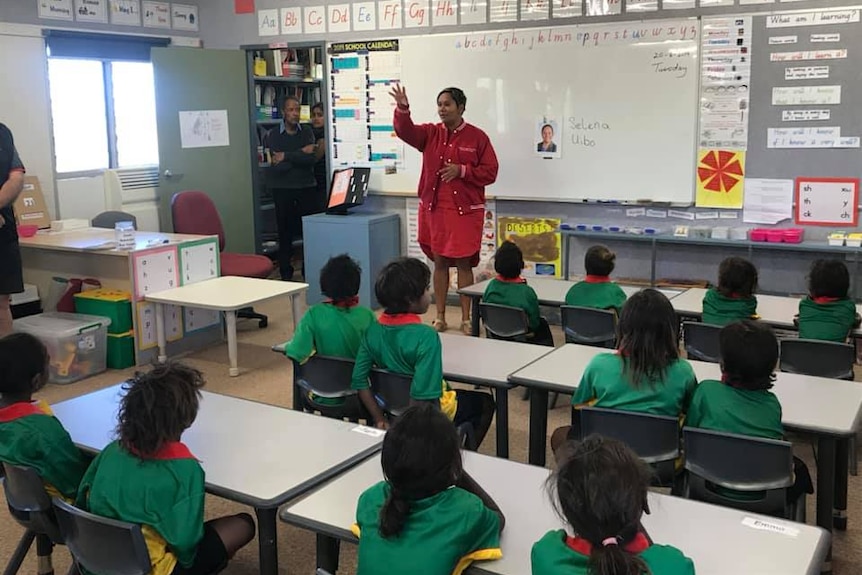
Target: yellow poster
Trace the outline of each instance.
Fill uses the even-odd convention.
[[[538,276],[561,277],[562,268],[561,261],[561,237],[559,231],[560,219],[550,218],[498,216],[498,237],[500,243],[507,240],[516,243],[522,251],[525,263],[524,276]]]
[[[741,208],[743,204],[745,151],[727,150],[701,149],[698,154],[696,206],[714,208]]]

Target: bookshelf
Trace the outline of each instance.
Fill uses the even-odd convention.
[[[301,123],[309,123],[311,106],[324,100],[324,96],[327,92],[327,84],[324,72],[325,43],[307,43],[300,43],[268,46],[264,45],[242,46],[246,53],[248,81],[252,165],[254,165],[252,199],[254,204],[255,244],[257,253],[276,258],[278,251],[277,227],[273,200],[266,187],[266,171],[269,166],[266,142],[268,133],[279,128],[281,122],[280,103],[286,95],[296,96],[301,102]],[[327,150],[329,149],[329,131],[327,126],[326,132]],[[326,160],[326,173],[330,174],[328,154]]]

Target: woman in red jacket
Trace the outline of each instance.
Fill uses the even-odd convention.
[[[394,128],[399,138],[422,153],[423,163],[418,188],[418,195],[420,200],[418,241],[424,253],[434,261],[434,289],[437,312],[433,325],[439,331],[446,331],[445,306],[450,267],[457,267],[459,289],[474,283],[472,268],[478,264],[485,209],[485,187],[495,182],[498,171],[497,157],[488,137],[482,130],[465,122],[463,116],[466,104],[466,97],[461,89],[452,87],[443,89],[437,96],[437,110],[441,123],[415,125],[411,118],[406,89],[396,85],[390,93],[397,104],[394,115]],[[470,333],[470,299],[462,296],[462,332]]]

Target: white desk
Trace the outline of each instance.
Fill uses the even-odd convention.
[[[799,298],[756,294],[757,300],[757,311],[761,321],[777,328],[786,329],[797,329],[792,320],[798,314]],[[670,300],[678,315],[700,318],[702,314],[702,300],[708,290],[702,288],[692,288]],[[851,333],[855,336],[862,336],[862,329],[856,329]],[[857,313],[862,313],[862,304],[856,304]]]
[[[166,339],[164,315],[164,305],[186,306],[220,311],[225,313],[230,366],[229,371],[230,376],[238,376],[236,325],[236,312],[266,300],[281,296],[290,296],[292,305],[294,330],[304,311],[304,301],[302,297],[308,288],[308,284],[303,283],[230,276],[224,276],[217,278],[148,295],[145,300],[157,303],[156,319],[160,362],[166,362]]]
[[[540,304],[555,307],[565,305],[565,297],[568,291],[576,282],[551,278],[535,277],[528,277],[527,282],[536,292]],[[472,335],[477,336],[479,332],[479,304],[487,286],[491,280],[489,279],[458,290],[458,294],[470,297],[472,308]],[[643,289],[643,286],[619,285],[628,297]],[[682,290],[662,288],[658,290],[671,300],[681,294]]]
[[[277,575],[276,513],[279,506],[362,461],[380,449],[383,435],[355,432],[356,425],[228,396],[204,392],[200,410],[193,425],[184,434],[182,438],[206,471],[207,491],[221,497],[252,506],[257,514],[261,572],[267,575]],[[75,444],[88,452],[100,452],[113,438],[121,389],[119,385],[56,404],[51,409],[69,432]]]
[[[673,545],[693,559],[698,575],[756,574],[761,575],[815,575],[829,547],[830,536],[821,529],[650,492],[650,515],[644,515],[642,523],[649,536],[657,543]],[[506,526],[501,536],[502,560],[474,563],[469,572],[475,574],[525,575],[531,572],[530,556],[532,545],[549,530],[562,528],[562,523],[553,510],[544,486],[550,470],[473,453],[463,452],[465,468],[498,504],[506,517]],[[283,509],[279,517],[284,521],[330,537],[357,543],[349,529],[355,518],[356,503],[362,491],[383,479],[379,458],[373,457],[324,485],[300,501]],[[750,528],[741,523],[745,516],[800,530],[796,537]]]
[[[862,418],[862,386],[857,382],[822,378],[779,372],[773,390],[782,405],[782,422],[785,427],[816,435],[818,439],[817,478],[817,524],[830,531],[833,524],[833,509],[840,518],[846,509],[847,472],[845,447],[838,448],[840,443],[846,444],[845,440],[859,429]],[[530,463],[543,466],[545,462],[548,392],[572,393],[576,390],[582,374],[592,357],[606,350],[585,346],[566,344],[509,377],[512,383],[531,388],[529,455]],[[720,379],[719,364],[691,361],[698,379]]]

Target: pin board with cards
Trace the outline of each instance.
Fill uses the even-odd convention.
[[[801,177],[796,180],[796,224],[855,227],[858,221],[859,189],[860,180],[852,178],[815,178]]]
[[[182,285],[187,285],[220,277],[220,265],[219,246],[217,237],[205,238],[207,239],[184,242],[179,248],[179,263]]]
[[[181,286],[178,263],[178,250],[176,244],[167,246],[141,250],[133,252],[131,259],[134,298],[136,302],[142,300],[148,295],[174,288]]]

